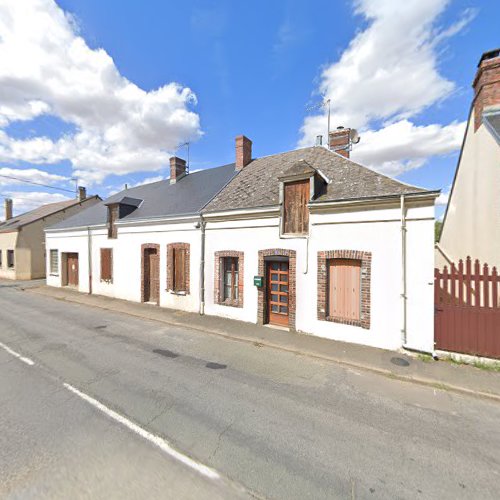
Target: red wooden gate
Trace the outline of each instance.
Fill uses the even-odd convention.
[[[471,258],[467,257],[464,271],[464,262],[460,260],[457,268],[453,263],[449,271],[446,265],[442,272],[435,268],[435,340],[437,349],[493,358],[500,358],[500,305],[499,296],[500,278],[495,267],[490,271],[487,264],[483,264],[482,271],[479,261],[475,260],[473,272]]]

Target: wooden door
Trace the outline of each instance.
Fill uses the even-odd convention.
[[[79,274],[78,263],[79,265],[78,257],[78,253],[68,253],[66,258],[67,266],[67,282],[68,286],[73,286],[77,287],[79,283]]]
[[[144,261],[144,302],[159,302],[159,256],[156,249],[150,248],[145,250]]]
[[[272,261],[267,263],[267,300],[268,322],[275,325],[288,326],[289,320],[289,266],[287,261]]]

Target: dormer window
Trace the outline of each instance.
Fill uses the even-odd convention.
[[[280,182],[280,194],[281,214],[280,235],[284,237],[306,237],[309,233],[309,202],[315,199],[324,192],[324,187],[329,181],[318,169],[312,166],[306,160],[300,160],[285,171],[278,179]]]
[[[310,198],[310,178],[283,183],[283,192],[282,229],[284,235],[307,235],[309,231],[309,212],[308,205]]]
[[[117,238],[117,231],[116,222],[121,219],[129,215],[137,209],[141,205],[143,200],[129,197],[124,197],[118,201],[114,201],[106,203],[108,211],[107,219],[108,229],[108,238]]]

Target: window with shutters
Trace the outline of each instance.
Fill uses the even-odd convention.
[[[182,294],[189,294],[190,274],[190,245],[187,243],[173,243],[168,245],[167,246],[167,289],[172,292]]]
[[[309,230],[309,212],[308,205],[310,198],[310,179],[289,182],[284,182],[283,187],[282,229],[283,235],[307,235]]]
[[[59,274],[59,254],[57,249],[51,249],[50,252],[50,274],[56,276]]]
[[[101,248],[100,253],[101,253],[100,258],[100,264],[101,262],[100,271],[100,280],[106,282],[111,283],[113,279],[113,252],[111,248]]]
[[[14,250],[7,250],[7,267],[10,268],[14,268],[15,264],[14,255]]]
[[[108,206],[108,238],[117,238],[117,231],[116,222],[118,218],[119,212],[119,204],[113,204]]]
[[[244,264],[244,253],[239,251],[229,250],[215,251],[214,274],[215,279],[214,286],[214,290],[215,294],[214,299],[217,304],[236,307],[243,307]]]
[[[330,317],[335,318],[355,321],[360,319],[361,283],[361,261],[352,259],[332,259],[328,261],[328,313]]]
[[[371,252],[355,250],[328,250],[318,252],[317,271],[318,286],[317,291],[317,316],[319,320],[336,322],[369,329],[371,322],[371,266],[372,256]]]

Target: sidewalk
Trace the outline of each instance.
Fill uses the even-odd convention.
[[[393,378],[446,390],[494,399],[500,402],[500,372],[482,370],[468,365],[457,365],[442,361],[423,361],[414,355],[325,339],[309,335],[290,332],[223,318],[162,308],[147,304],[137,303],[101,296],[84,294],[73,290],[41,286],[24,288],[20,285],[26,291],[62,300],[99,308],[178,326],[198,330],[208,334],[214,334],[234,340],[278,349],[302,355],[331,361],[359,369],[367,370]]]

